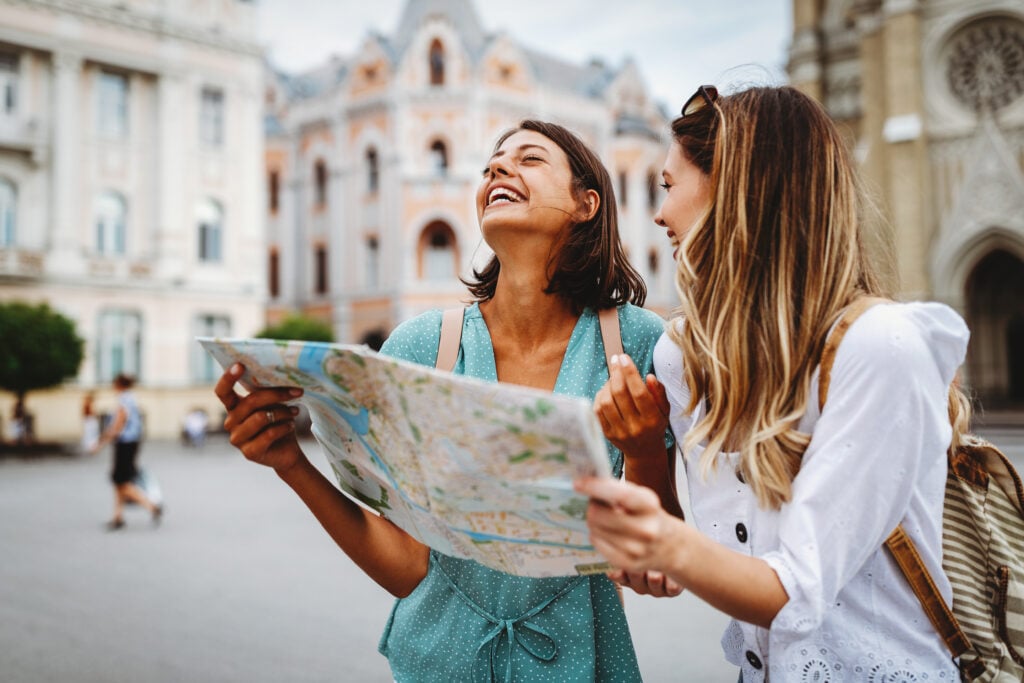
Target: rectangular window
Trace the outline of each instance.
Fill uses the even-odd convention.
[[[125,199],[118,193],[109,191],[101,193],[97,198],[95,205],[95,229],[96,241],[95,245],[97,253],[105,255],[124,255],[126,250],[126,219],[127,215]]]
[[[217,262],[221,261],[221,228],[219,224],[211,222],[204,222],[199,225],[199,260],[203,262]]]
[[[101,312],[99,316],[96,346],[97,382],[108,383],[118,374],[124,372],[137,378],[141,377],[142,331],[142,316],[136,312],[118,309],[109,309]]]
[[[191,344],[192,352],[192,378],[195,383],[211,383],[217,380],[223,371],[220,365],[197,343]],[[219,337],[231,337],[231,322],[229,316],[201,314],[196,316],[193,325],[194,336]]]
[[[0,52],[0,116],[12,116],[17,112],[19,76],[19,55],[9,52]]]
[[[9,181],[0,176],[0,248],[4,248],[14,246],[16,237],[17,195],[16,187]]]
[[[120,139],[126,137],[128,133],[128,79],[125,75],[104,71],[100,73],[98,85],[98,132],[105,137]]]
[[[268,269],[268,284],[269,296],[276,299],[280,293],[280,258],[276,249],[270,251]]]
[[[318,294],[326,294],[328,290],[328,270],[327,248],[322,245],[318,245],[315,250],[315,292]]]
[[[365,287],[371,290],[376,289],[380,286],[379,279],[379,265],[380,255],[379,242],[377,236],[369,236],[365,242]]]
[[[269,172],[268,181],[268,189],[269,209],[272,214],[276,214],[279,208],[279,190],[280,180],[278,171],[274,170]]]
[[[223,145],[224,123],[224,95],[222,90],[211,88],[203,88],[201,93],[200,116],[200,142],[207,147],[219,147]]]

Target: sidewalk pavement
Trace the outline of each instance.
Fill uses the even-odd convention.
[[[215,436],[201,449],[186,449],[176,442],[147,442],[139,462],[159,478],[167,506],[162,526],[154,529],[145,510],[129,508],[126,528],[113,533],[103,530],[112,508],[112,490],[107,477],[111,454],[0,460],[0,680],[21,683],[117,683],[126,682],[281,683],[390,682],[386,660],[375,650],[393,601],[338,550],[301,503],[269,470],[248,463],[220,436]],[[724,662],[718,642],[727,619],[689,594],[660,600],[626,592],[626,608],[645,681],[735,681],[736,670]],[[1024,430],[1003,428],[982,433],[1005,450],[1024,472]],[[317,445],[305,444],[312,460],[327,469]]]

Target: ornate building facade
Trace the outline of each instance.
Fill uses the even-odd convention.
[[[108,389],[113,375],[123,371],[138,376],[149,436],[176,435],[180,420],[194,404],[216,409],[209,383],[220,374],[194,341],[196,334],[251,335],[263,326],[265,304],[262,98],[264,69],[262,48],[256,43],[256,6],[243,0],[1,0],[0,5],[0,300],[48,304],[72,320],[86,343],[86,354],[77,379],[60,392],[31,392],[28,402],[40,438],[73,439],[80,428],[80,396],[85,389]],[[0,395],[2,417],[10,416],[9,395]],[[112,402],[101,393],[101,409]]]
[[[950,304],[964,315],[972,331],[965,380],[987,410],[1024,413],[1024,7],[1019,0],[793,0],[794,34],[790,50],[789,74],[793,83],[821,100],[848,133],[884,218],[875,224],[879,245],[895,246],[896,259],[890,271],[903,297],[936,299]]]
[[[269,317],[271,322],[296,309],[331,323],[338,341],[378,344],[398,323],[429,308],[455,306],[468,295],[459,280],[490,255],[478,232],[474,193],[496,137],[526,117],[556,121],[575,131],[600,154],[615,181],[624,243],[650,288],[649,306],[665,309],[673,299],[670,252],[651,218],[660,200],[660,170],[666,149],[667,119],[648,95],[640,74],[630,61],[615,69],[597,61],[578,66],[524,47],[509,35],[484,33],[471,0],[407,0],[394,34],[367,36],[355,55],[335,58],[307,74],[272,74],[268,88],[266,149]]]

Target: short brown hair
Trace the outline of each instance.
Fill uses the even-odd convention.
[[[525,130],[539,133],[554,142],[567,156],[573,179],[573,191],[578,200],[586,190],[594,190],[600,197],[599,209],[590,220],[574,224],[552,263],[552,274],[544,293],[560,295],[578,311],[584,308],[603,309],[627,303],[643,306],[646,296],[646,287],[641,277],[628,261],[620,240],[617,221],[617,210],[612,182],[606,169],[595,153],[576,135],[561,125],[535,120],[523,120],[517,128],[505,132],[495,143],[495,151],[514,133]],[[462,279],[478,302],[493,298],[500,270],[500,263],[495,255],[483,269],[473,271],[473,278]]]

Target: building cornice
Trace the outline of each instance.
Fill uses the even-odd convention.
[[[262,57],[264,53],[262,46],[255,42],[243,40],[224,35],[208,29],[203,29],[171,21],[159,16],[149,16],[122,9],[115,5],[105,6],[79,0],[0,0],[0,5],[22,6],[50,11],[59,14],[76,16],[86,20],[139,32],[146,32],[158,38],[169,38],[193,43],[201,46],[234,53],[250,57]]]

